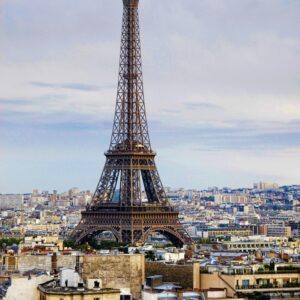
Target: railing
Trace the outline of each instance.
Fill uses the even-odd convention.
[[[248,270],[244,272],[231,272],[233,271],[226,272],[222,272],[222,274],[227,275],[249,275],[270,274],[288,274],[292,273],[294,274],[298,274],[300,273],[300,269],[287,269],[285,270],[276,270],[278,271],[270,270],[256,271]]]
[[[240,285],[242,286],[237,285],[236,288],[237,290],[242,289],[270,289],[275,288],[273,289],[280,288],[295,288],[300,287],[300,283],[296,282],[289,282],[291,283],[281,284],[271,284],[253,285]]]
[[[273,270],[265,271],[267,270],[261,271],[257,271],[253,273],[255,274],[281,274],[296,273],[300,273],[300,269],[284,269],[286,270],[282,269],[284,270],[279,270],[275,271]]]
[[[154,205],[156,204],[150,205],[145,205],[134,207],[136,206],[119,206],[119,204],[115,204],[115,205],[111,203],[107,204],[102,203],[100,208],[91,208],[86,212],[82,212],[83,214],[96,212],[107,211],[113,210],[123,212],[147,212],[151,211],[160,212],[177,212],[176,208],[172,206],[163,206],[160,204]]]
[[[139,148],[135,147],[133,150],[127,149],[119,149],[109,150],[105,152],[105,155],[110,156],[126,155],[130,155],[155,156],[156,154],[157,153],[151,150]]]

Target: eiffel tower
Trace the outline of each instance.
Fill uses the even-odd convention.
[[[156,154],[151,147],[146,116],[143,85],[140,35],[138,9],[139,0],[123,0],[123,15],[119,71],[116,106],[111,140],[109,150],[105,153],[106,161],[102,174],[91,202],[82,213],[82,217],[71,237],[78,243],[87,241],[103,231],[111,231],[118,242],[129,243],[133,244],[138,241],[145,241],[155,232],[161,233],[177,247],[181,247],[185,244],[189,245],[193,242],[178,219],[178,213],[169,203],[157,170],[154,159]]]

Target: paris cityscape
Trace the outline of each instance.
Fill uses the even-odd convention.
[[[0,300],[223,300],[227,299],[258,300],[300,299],[300,179],[299,92],[300,5],[297,1],[239,0],[220,1],[192,0],[188,2],[180,0],[151,1],[141,0],[119,0],[109,3],[103,0],[74,1],[72,8],[68,1],[5,0],[0,5],[3,22],[0,26],[0,74],[5,84],[0,90],[0,136],[2,143],[0,167]]]

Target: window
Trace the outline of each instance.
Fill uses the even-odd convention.
[[[250,281],[248,280],[242,280],[242,287],[244,288],[248,288],[250,283]]]

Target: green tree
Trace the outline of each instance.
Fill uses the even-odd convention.
[[[147,260],[152,261],[156,260],[155,259],[155,255],[154,251],[151,250],[146,252],[146,256],[145,256]]]

